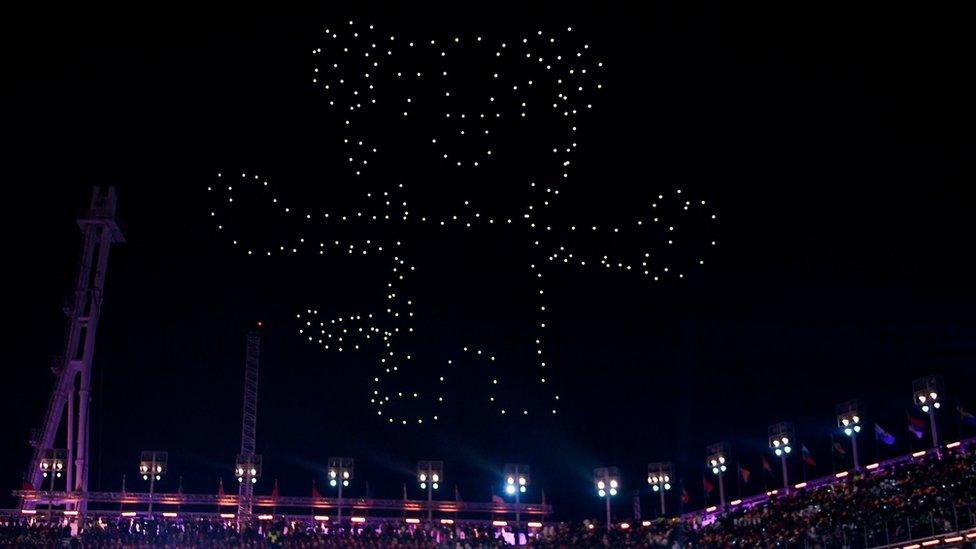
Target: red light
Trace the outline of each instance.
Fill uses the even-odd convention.
[[[257,324],[257,328],[261,328],[263,327],[263,323],[262,321],[258,321]]]

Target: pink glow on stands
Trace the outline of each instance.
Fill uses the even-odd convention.
[[[730,506],[736,506],[741,504],[742,502],[742,500],[741,499],[737,499],[730,502]]]
[[[507,522],[505,521],[504,521],[497,520],[492,522],[492,525],[498,527],[503,527],[507,526]]]
[[[353,517],[349,520],[354,523],[363,523],[367,520],[363,517]]]
[[[873,470],[878,468],[880,464],[878,463],[873,463],[866,466],[867,471],[868,470]]]
[[[441,524],[450,525],[454,524],[454,520],[452,519],[441,519],[440,522]]]
[[[315,515],[314,518],[314,520],[319,521],[328,521],[329,519],[329,517],[324,515]]]
[[[961,541],[965,538],[962,536],[955,536],[953,537],[945,538],[944,542],[948,543],[952,543],[960,541]]]
[[[34,515],[38,512],[36,510],[30,509],[22,509],[20,513],[30,515]]]
[[[527,524],[529,528],[541,528],[543,527],[543,523],[539,522],[530,522]]]
[[[410,524],[419,524],[420,522],[420,520],[416,518],[407,518],[406,520],[405,518],[405,523]]]
[[[807,486],[807,484],[806,482],[802,482],[795,485],[794,484],[794,488],[799,489],[801,489]]]
[[[625,522],[621,523],[620,523],[619,527],[622,529],[628,529],[630,528],[630,524]]]
[[[849,474],[849,472],[845,471],[834,474],[835,478],[843,478],[848,476]]]
[[[946,445],[946,448],[952,449],[953,448],[959,447],[961,444],[960,440],[955,442],[953,442]]]
[[[912,453],[911,456],[914,458],[925,456],[927,453],[927,451],[923,450]]]
[[[941,541],[937,539],[933,539],[935,540],[930,540],[923,542],[922,541],[922,546],[930,546],[939,544]]]
[[[716,509],[717,511],[717,506],[711,506],[705,509],[705,511],[709,513],[714,512]]]
[[[231,519],[235,518],[235,514],[233,513],[222,513],[221,512],[220,517],[226,519]]]
[[[67,510],[63,512],[63,515],[68,516],[76,516],[80,513],[79,512],[75,510]]]
[[[162,516],[166,518],[175,518],[179,515],[175,512],[164,512],[163,511]]]
[[[133,511],[129,511],[131,512],[122,512],[121,515],[123,517],[133,517],[137,516],[137,513]]]
[[[257,515],[257,519],[260,520],[273,520],[273,515],[269,514],[260,514],[262,515]]]
[[[646,527],[651,526],[652,522],[648,520],[644,520],[643,522],[642,520],[642,526]]]

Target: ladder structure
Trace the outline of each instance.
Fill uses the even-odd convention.
[[[39,489],[42,479],[41,460],[46,453],[54,450],[63,418],[66,414],[67,491],[85,494],[88,489],[89,416],[92,358],[103,296],[106,271],[111,243],[124,242],[124,237],[115,220],[116,194],[114,187],[109,187],[105,195],[97,186],[93,191],[89,212],[77,222],[83,234],[83,248],[72,301],[64,308],[69,321],[63,354],[52,366],[56,379],[42,426],[33,432],[30,442],[34,449],[32,458],[25,475],[35,489]],[[80,498],[78,508],[85,511],[85,498]],[[22,501],[26,508],[31,502]]]
[[[239,524],[247,524],[251,521],[253,502],[253,489],[254,485],[261,474],[261,456],[255,453],[256,444],[257,408],[260,344],[260,332],[252,331],[247,334],[245,361],[244,395],[240,453],[237,457],[237,466],[235,472],[239,482],[238,508],[237,517]]]

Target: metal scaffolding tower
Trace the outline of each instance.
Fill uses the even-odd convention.
[[[69,491],[85,493],[88,488],[88,471],[89,413],[92,361],[110,247],[112,243],[124,242],[124,237],[115,220],[116,198],[115,188],[110,186],[106,195],[97,186],[93,191],[90,209],[85,217],[78,219],[78,224],[83,234],[83,249],[72,302],[64,308],[69,321],[63,354],[52,368],[57,377],[42,427],[33,433],[30,442],[35,450],[25,476],[35,488],[39,488],[42,479],[41,460],[46,452],[54,448],[66,406],[67,486]],[[81,510],[85,510],[85,501],[82,497],[78,505]]]
[[[250,331],[247,336],[245,367],[244,397],[241,439],[241,451],[237,458],[237,466],[235,471],[239,482],[239,490],[237,520],[242,524],[249,524],[252,514],[253,492],[254,485],[261,474],[261,456],[255,454],[256,444],[257,409],[259,363],[260,347],[260,334],[256,331]]]

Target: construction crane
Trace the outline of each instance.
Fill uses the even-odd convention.
[[[260,344],[260,333],[255,330],[248,333],[246,342],[245,365],[244,394],[240,453],[237,457],[235,473],[239,482],[239,490],[237,520],[239,525],[249,524],[252,516],[253,488],[261,474],[261,456],[255,453],[256,444],[257,408]],[[258,323],[258,329],[262,324]]]
[[[115,220],[116,194],[114,187],[109,187],[105,195],[97,186],[93,191],[89,212],[77,221],[83,235],[83,248],[72,301],[64,309],[69,321],[63,354],[52,367],[56,378],[42,427],[33,431],[30,442],[34,450],[25,477],[35,489],[39,489],[43,474],[41,464],[45,455],[54,451],[62,420],[67,406],[66,423],[67,491],[85,494],[88,489],[89,414],[92,360],[95,340],[104,292],[105,278],[111,244],[124,242],[124,237]],[[86,505],[85,497],[78,500],[78,508],[84,512]],[[23,506],[29,506],[31,502],[23,501]]]

